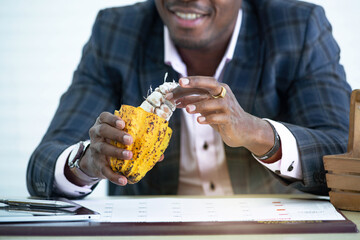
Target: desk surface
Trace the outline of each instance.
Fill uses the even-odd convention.
[[[294,239],[316,239],[337,240],[360,239],[360,233],[353,233],[337,234],[331,233],[333,234],[272,234],[230,235],[193,235],[171,236],[106,236],[102,236],[101,239],[146,239],[150,240],[154,239],[159,240],[164,239],[205,239],[209,240],[216,239],[222,239],[226,240],[235,239],[247,239],[251,240],[260,239],[264,240],[269,239],[283,240]],[[341,211],[346,217],[357,225],[358,229],[360,229],[360,212]],[[233,197],[253,198],[260,197],[264,197],[287,198],[294,197],[294,195],[237,195]],[[48,236],[43,237],[37,236],[25,237],[27,236],[0,236],[0,239],[48,239]],[[51,237],[51,239],[74,239],[78,240],[85,239],[99,239],[99,236],[95,236],[73,237],[66,236],[64,237]],[[311,195],[296,195],[296,197],[304,197],[315,198]]]

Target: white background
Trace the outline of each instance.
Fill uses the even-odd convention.
[[[109,0],[105,1],[95,0],[56,1],[34,0],[1,0],[0,15],[0,155],[0,197],[28,196],[25,179],[27,163],[32,152],[39,143],[47,128],[57,107],[60,96],[67,88],[71,81],[73,72],[79,62],[83,45],[88,40],[93,22],[99,9],[107,7],[123,5],[138,2],[134,0]],[[358,29],[360,25],[360,1],[354,0],[318,0],[312,1],[323,6],[333,27],[334,35],[342,50],[341,61],[345,68],[348,80],[353,89],[360,88],[360,68],[358,59],[360,55],[360,33]],[[101,196],[106,195],[106,183],[104,180],[92,195]]]

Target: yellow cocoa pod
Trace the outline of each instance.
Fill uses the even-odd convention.
[[[168,127],[168,121],[156,115],[156,114],[147,112],[141,108],[127,105],[122,105],[120,111],[115,111],[115,115],[119,116],[125,123],[124,131],[131,135],[133,138],[133,144],[129,145],[124,145],[115,141],[113,144],[120,148],[126,149],[132,151],[134,157],[130,160],[124,160],[111,157],[110,160],[110,164],[113,171],[123,174],[128,179],[128,183],[135,183],[141,180],[146,174],[154,166],[166,149],[169,143],[171,137],[172,131],[170,127]]]

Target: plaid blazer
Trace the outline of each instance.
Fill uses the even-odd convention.
[[[303,181],[289,183],[273,174],[257,162],[246,149],[225,146],[226,156],[233,188],[236,193],[287,193],[296,190],[318,194],[327,194],[322,157],[328,154],[345,153],[348,135],[350,88],[346,81],[343,67],[339,63],[339,48],[332,35],[331,28],[322,8],[312,4],[289,0],[243,0],[243,20],[233,59],[226,66],[222,81],[230,86],[238,101],[245,111],[261,118],[268,118],[281,122],[292,132],[297,141],[303,172]],[[58,195],[53,188],[54,171],[56,160],[64,149],[81,140],[89,139],[88,131],[102,111],[112,112],[123,104],[137,106],[141,104],[150,86],[157,86],[161,84],[165,72],[169,72],[170,78],[178,79],[178,74],[164,62],[163,24],[157,13],[153,0],[130,6],[100,10],[90,39],[84,48],[82,59],[74,75],[72,84],[62,97],[56,113],[43,139],[30,158],[27,171],[27,186],[31,195],[48,196]],[[121,187],[110,184],[109,194],[176,194],[179,176],[180,112],[176,110],[170,122],[173,134],[163,162],[159,163],[137,184]]]

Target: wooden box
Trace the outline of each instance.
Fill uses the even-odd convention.
[[[327,186],[332,189],[329,193],[331,202],[336,208],[347,210],[360,211],[360,89],[353,91],[351,97],[349,136],[347,153],[339,155],[328,155],[323,157],[324,166],[328,173],[326,174]]]

